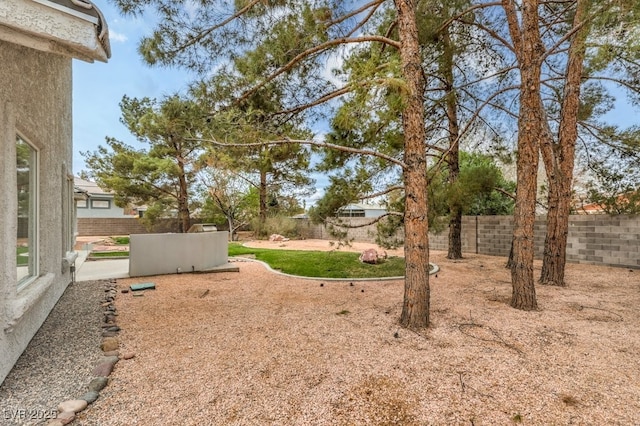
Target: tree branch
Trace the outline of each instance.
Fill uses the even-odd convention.
[[[325,42],[311,48],[297,55],[286,64],[265,78],[265,80],[242,94],[235,102],[236,104],[245,100],[267,84],[279,76],[290,70],[302,60],[316,53],[321,52],[333,47],[345,44],[368,42],[378,42],[387,44],[397,48],[400,48],[400,43],[391,39],[381,36],[371,35],[352,38],[341,38]]]
[[[325,218],[326,222],[331,225],[349,229],[355,229],[370,226],[375,224],[379,222],[384,218],[389,216],[404,217],[403,213],[397,212],[388,212],[378,217],[374,218],[369,222],[361,224],[355,225],[348,224],[336,222],[334,222],[328,218]]]
[[[180,45],[174,49],[165,53],[173,55],[199,42],[210,34],[214,31],[223,27],[244,14],[249,11],[252,7],[261,2],[261,0],[252,0],[251,2],[231,16],[224,20],[203,31],[199,34],[191,38],[187,43]]]
[[[322,148],[329,149],[356,154],[375,157],[390,162],[404,169],[408,166],[402,161],[387,155],[375,151],[353,148],[335,144],[311,140],[302,140],[285,138],[281,140],[266,141],[251,143],[236,143],[220,142],[214,139],[192,139],[209,143],[216,146],[231,147],[253,147],[271,145],[277,145],[296,144],[316,146]]]

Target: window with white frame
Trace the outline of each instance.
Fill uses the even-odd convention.
[[[94,209],[109,209],[110,207],[110,200],[104,200],[92,199],[91,202],[91,208]]]
[[[20,136],[17,134],[16,143],[17,203],[17,234],[16,261],[18,285],[23,285],[38,276],[38,155],[37,150]]]

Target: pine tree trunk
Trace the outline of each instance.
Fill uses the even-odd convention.
[[[406,165],[404,171],[405,195],[405,261],[406,265],[403,307],[400,322],[402,326],[412,329],[428,327],[430,294],[429,283],[429,267],[427,186],[423,97],[425,84],[422,71],[416,19],[416,0],[394,0],[398,13],[398,28],[401,46],[400,51],[403,69],[403,76],[407,85],[408,92],[402,118],[404,134],[404,161]]]
[[[452,42],[448,30],[447,26],[443,31],[442,37],[443,45],[442,71],[445,81],[446,103],[446,111],[448,124],[449,140],[449,150],[447,156],[448,172],[448,184],[451,186],[455,185],[458,180],[459,174],[459,129],[457,109],[457,98],[454,89],[453,61],[454,59]],[[462,241],[461,237],[462,225],[462,211],[461,206],[457,203],[450,203],[449,207],[450,211],[448,246],[448,253],[447,258],[452,259],[462,259]]]
[[[559,190],[557,180],[548,179],[549,185],[547,221],[546,226],[546,234],[543,255],[543,265],[539,282],[543,284],[564,286],[563,278],[559,283],[556,279],[564,276],[564,266],[565,262],[564,255],[566,252],[566,237],[562,238],[559,220]],[[564,251],[562,249],[564,239]]]
[[[449,229],[448,242],[448,250],[447,259],[462,259],[462,241],[461,237],[462,225],[462,212],[458,209],[456,209],[450,213]]]
[[[188,203],[188,187],[184,165],[185,163],[179,162],[180,173],[179,178],[178,208],[179,222],[179,231],[182,233],[186,233],[190,228],[190,215]]]
[[[526,1],[522,3],[521,14],[521,28],[513,0],[503,0],[510,31],[518,59],[521,79],[518,142],[516,203],[514,216],[513,263],[511,268],[512,286],[511,306],[517,309],[528,310],[537,310],[537,304],[533,271],[534,251],[534,231],[537,185],[537,175],[539,159],[539,140],[541,136],[543,114],[540,94],[541,74],[541,59],[544,49],[540,36],[538,21],[538,1]]]
[[[510,269],[512,269],[514,264],[513,255],[513,248],[514,246],[513,239],[510,246],[510,249],[507,262],[505,266],[505,268]]]
[[[565,286],[565,276],[566,254],[569,216],[571,208],[573,175],[575,156],[575,147],[577,139],[577,123],[581,82],[586,46],[586,40],[589,30],[588,26],[584,25],[574,36],[571,41],[562,104],[557,147],[553,145],[553,141],[549,140],[547,145],[543,150],[543,157],[549,183],[549,211],[547,217],[547,224],[542,271],[539,283],[557,286]],[[588,13],[588,5],[586,1],[579,0],[577,6],[573,24],[574,28],[582,24]]]

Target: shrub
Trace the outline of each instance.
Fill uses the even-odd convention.
[[[264,223],[260,223],[259,219],[255,219],[251,222],[251,226],[255,233],[259,237],[267,237],[273,234],[279,234],[289,238],[301,238],[300,232],[302,227],[299,226],[297,221],[285,216],[271,216],[273,217],[268,217]]]

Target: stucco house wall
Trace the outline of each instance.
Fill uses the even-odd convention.
[[[77,218],[126,218],[134,215],[127,215],[124,208],[118,207],[115,203],[114,194],[101,189],[96,183],[84,180],[76,177],[74,183],[76,187],[86,192],[88,198],[76,201],[77,213]]]
[[[108,46],[100,45],[96,29],[96,17],[81,15],[85,12],[69,10],[70,3],[65,0],[1,0],[0,5],[0,157],[0,190],[4,197],[0,206],[0,383],[2,382],[71,281],[71,268],[76,256],[73,250],[73,214],[72,131],[72,58],[107,60]],[[29,144],[37,152],[34,167],[36,179],[35,191],[37,195],[33,244],[37,266],[33,277],[26,282],[19,283],[16,249],[18,242],[18,194],[17,190],[16,141],[18,136]]]

